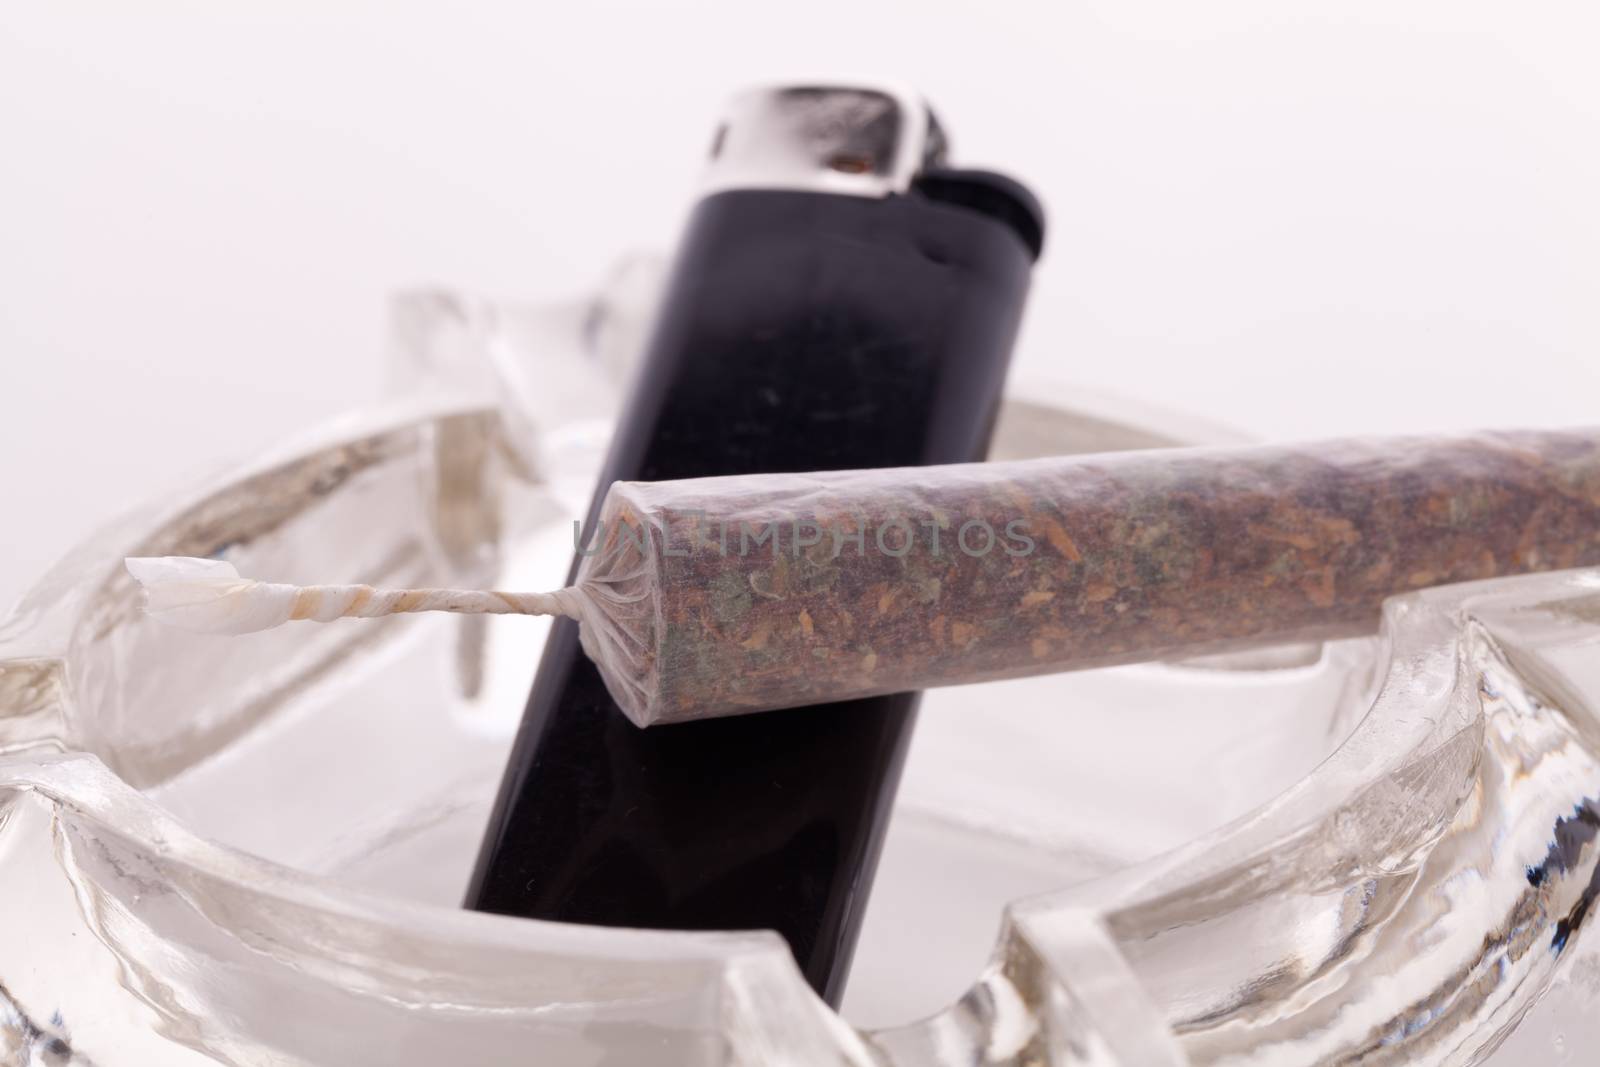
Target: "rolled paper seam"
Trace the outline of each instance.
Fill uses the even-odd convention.
[[[1282,447],[1158,450],[1008,463],[614,484],[578,576],[595,609],[581,636],[618,703],[640,725],[834,701],[889,692],[1232,650],[1275,642],[1333,638],[1375,630],[1385,597],[1428,586],[1520,573],[1600,564],[1600,431],[1487,433],[1463,437],[1361,439]]]
[[[189,631],[239,635],[268,629],[295,620],[327,622],[339,618],[369,618],[395,614],[434,611],[461,613],[583,616],[585,598],[574,589],[527,593],[445,589],[380,589],[365,585],[294,585],[253,580],[241,576],[233,565],[225,561],[187,557],[133,558],[125,560],[126,569],[143,587],[146,613],[166,624]]]

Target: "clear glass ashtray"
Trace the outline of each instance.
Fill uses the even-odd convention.
[[[216,555],[272,579],[543,589],[560,584],[615,409],[615,389],[649,304],[646,292],[528,309],[422,294],[398,302],[393,390],[374,408],[182,498],[160,502],[72,553],[0,624],[0,1062],[97,1065],[260,1064],[819,1065],[1588,1064],[1600,1042],[1600,944],[1584,923],[1600,881],[1600,572],[1570,572],[1444,588],[1390,602],[1379,637],[1195,662],[1122,668],[930,692],[909,758],[845,1003],[837,1014],[811,994],[777,935],[589,928],[468,913],[459,906],[548,623],[528,618],[400,617],[209,638],[149,622],[120,563],[126,555]],[[1033,387],[1007,402],[996,452],[1019,457],[1217,439],[1217,430],[1100,399]]]

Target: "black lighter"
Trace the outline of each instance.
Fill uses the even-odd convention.
[[[690,218],[634,389],[607,461],[595,502],[612,481],[964,462],[983,458],[1044,225],[1037,201],[1016,182],[995,174],[946,168],[944,135],[926,106],[908,93],[882,88],[805,86],[763,90],[737,97],[712,146],[709,188]],[[468,906],[497,913],[583,923],[688,929],[774,928],[786,938],[811,985],[835,1004],[842,991],[917,708],[918,694],[907,693],[818,707],[638,730],[619,711],[579,647],[576,624],[561,619],[547,644],[469,891]]]

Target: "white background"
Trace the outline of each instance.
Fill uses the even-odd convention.
[[[0,22],[0,600],[8,600],[64,548],[106,517],[370,397],[377,387],[385,291],[434,280],[503,296],[553,295],[590,287],[624,249],[671,244],[723,96],[748,83],[836,73],[899,77],[924,89],[952,129],[959,159],[1023,176],[1047,202],[1052,224],[1018,368],[1203,414],[1267,437],[1595,421],[1600,327],[1600,81],[1595,21],[1580,4],[1214,3],[745,3],[394,4],[6,4]]]

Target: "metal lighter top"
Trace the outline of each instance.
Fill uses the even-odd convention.
[[[750,90],[733,97],[712,140],[709,164],[701,182],[706,196],[725,191],[787,190],[879,199],[899,194],[914,194],[976,210],[1005,221],[1021,237],[1035,259],[1041,254],[1045,224],[1041,204],[1023,185],[998,173],[947,167],[949,141],[934,112],[917,94],[898,84],[778,85]]]
[[[704,181],[707,192],[729,189],[791,189],[870,197],[908,192],[917,173],[944,163],[948,143],[932,111],[912,93],[899,87],[829,86],[769,86],[735,96],[716,132]]]

